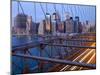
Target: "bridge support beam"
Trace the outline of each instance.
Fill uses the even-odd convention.
[[[96,67],[96,65],[94,64],[88,64],[84,63],[74,62],[67,60],[56,59],[44,57],[33,56],[22,54],[11,54],[14,56],[19,57],[32,59],[42,61],[46,61],[54,63],[63,64],[68,65],[77,66],[89,68],[95,69]]]

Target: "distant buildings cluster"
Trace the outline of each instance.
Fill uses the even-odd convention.
[[[89,21],[87,21],[84,23],[83,24],[80,20],[80,17],[79,16],[75,16],[75,18],[72,17],[68,14],[65,15],[65,20],[63,21],[61,21],[61,17],[59,13],[60,12],[54,12],[51,16],[48,12],[47,14],[46,12],[45,19],[41,20],[41,21],[40,23],[36,23],[32,21],[32,16],[28,16],[24,14],[19,14],[15,17],[14,22],[13,32],[16,34],[37,34],[42,35],[47,34],[51,34],[55,35],[57,33],[75,33],[90,32],[94,32],[95,30],[95,25],[90,25]]]
[[[36,34],[38,32],[37,29],[39,25],[39,23],[34,23],[32,20],[32,16],[30,16],[23,14],[19,14],[14,18],[14,22],[13,33],[16,34]]]

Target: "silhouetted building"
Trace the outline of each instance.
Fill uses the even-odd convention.
[[[56,21],[56,13],[53,13],[52,16],[51,20],[52,22],[52,34],[55,34],[56,32],[56,26],[57,28]]]
[[[38,30],[38,34],[40,35],[44,35],[44,20],[42,20],[39,25]]]
[[[65,27],[65,32],[68,33],[72,33],[73,31],[73,23],[74,25],[73,18],[68,16],[67,15],[65,22],[64,21]]]
[[[82,32],[85,33],[86,31],[86,27],[85,22],[83,22],[82,27]]]
[[[83,25],[83,32],[85,33],[90,32],[90,25],[88,20],[87,19]]]
[[[71,31],[73,34],[74,30],[74,22],[73,17],[70,17],[70,19]]]
[[[32,33],[33,27],[32,16],[27,16],[26,29],[27,34],[28,34]]]
[[[96,30],[95,23],[91,22],[90,23],[87,19],[86,21],[86,25],[88,29],[87,33],[88,32],[95,32]]]
[[[58,12],[56,12],[52,14],[52,19],[51,17],[52,25],[52,34],[56,34],[58,30],[59,32],[59,29],[58,28],[61,23],[61,21],[60,16]]]
[[[40,23],[38,22],[39,23],[35,23],[34,31],[36,31],[33,33],[38,34],[38,30]]]
[[[16,31],[18,34],[23,33],[25,33],[26,29],[26,27],[27,15],[23,14],[19,14],[15,17],[14,21],[14,25],[16,29]]]
[[[79,32],[78,27],[79,29],[79,17],[77,16],[75,17],[74,26],[74,33],[78,33]]]
[[[64,29],[65,27],[64,22],[61,22],[58,27],[58,31],[56,32],[64,33]]]
[[[82,24],[83,23],[79,22],[78,31],[78,33],[82,33]]]

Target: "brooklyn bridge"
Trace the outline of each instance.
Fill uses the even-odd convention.
[[[60,5],[62,9],[62,13],[59,13],[56,3],[51,3],[52,7],[53,7],[54,11],[52,14],[47,11],[49,11],[48,6],[49,3],[44,3],[45,5],[45,9],[41,2],[37,2],[32,2],[34,7],[34,21],[32,20],[33,16],[29,16],[25,13],[24,9],[25,10],[24,6],[22,6],[23,2],[18,1],[12,1],[12,3],[13,5],[13,2],[16,2],[18,10],[17,8],[17,10],[18,12],[14,18],[11,18],[14,20],[12,20],[14,24],[12,27],[12,48],[11,53],[12,61],[11,65],[12,69],[12,74],[36,73],[47,72],[53,72],[72,71],[96,69],[96,36],[95,23],[88,22],[90,21],[86,19],[85,22],[81,21],[80,18],[83,17],[85,17],[87,12],[87,10],[80,10],[81,6],[82,5],[74,5],[75,10],[71,10],[71,7],[69,8],[71,12],[67,12],[66,6],[70,6],[72,5],[67,3],[65,7],[63,4],[58,4]],[[40,14],[43,13],[44,17],[45,18],[40,20],[42,21],[38,22],[36,21],[37,19],[37,10],[41,10]],[[74,12],[77,12],[81,14],[81,17],[80,16],[74,14]],[[37,7],[36,3],[40,6],[41,9],[37,9]],[[89,7],[93,7],[91,6],[86,6]],[[61,17],[64,16],[65,16],[65,18]],[[29,3],[27,2],[25,2],[25,3]],[[84,4],[83,7],[85,6]],[[19,12],[22,11],[21,13]]]

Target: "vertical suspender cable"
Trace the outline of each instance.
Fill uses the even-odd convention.
[[[66,5],[67,12],[69,12],[68,5]]]
[[[91,11],[91,7],[88,7],[89,10],[86,11],[89,11],[90,14],[88,15],[90,19],[91,17],[91,20],[93,15],[90,15],[91,13],[90,9]],[[90,33],[91,31],[91,25],[92,27],[91,22],[90,20],[89,24],[90,28]]]
[[[87,7],[89,8],[89,17],[91,17],[91,20],[93,15],[91,13],[91,7]]]
[[[17,2],[18,8],[17,10],[19,15],[19,1]]]
[[[89,13],[89,17],[92,18],[90,9],[92,8],[90,7],[88,7],[89,11],[88,9]],[[91,32],[91,23],[89,22],[90,23],[89,26],[90,27],[89,31]]]
[[[62,22],[63,20],[63,4],[61,4],[62,10]]]
[[[70,13],[69,9],[70,11],[69,6],[69,5],[70,4],[66,5],[67,12]]]
[[[85,19],[85,17],[86,17],[84,12],[84,8],[82,9],[83,19]]]
[[[36,3],[34,1],[34,15],[35,19],[34,17],[35,24],[36,22],[36,14],[37,16],[36,11]]]
[[[63,7],[63,11],[66,12],[66,10],[64,6]]]
[[[83,18],[83,20],[85,16],[86,17],[84,13],[84,6],[82,10]]]
[[[83,18],[83,15],[81,11],[79,6],[77,6],[79,13],[81,18]]]
[[[56,8],[56,4],[53,4],[55,12],[57,11]]]
[[[78,8],[80,12],[83,19],[84,19],[84,15],[82,11],[84,10],[81,11],[80,7],[78,5]]]
[[[75,14],[77,15],[78,14],[77,11],[76,6],[74,4],[75,10]]]
[[[71,12],[72,12],[72,17],[74,17],[74,14],[73,14],[73,8],[71,9]],[[72,6],[73,7],[73,6]]]
[[[72,5],[69,6],[70,10],[71,14],[72,12],[72,18],[74,15],[73,14]]]

